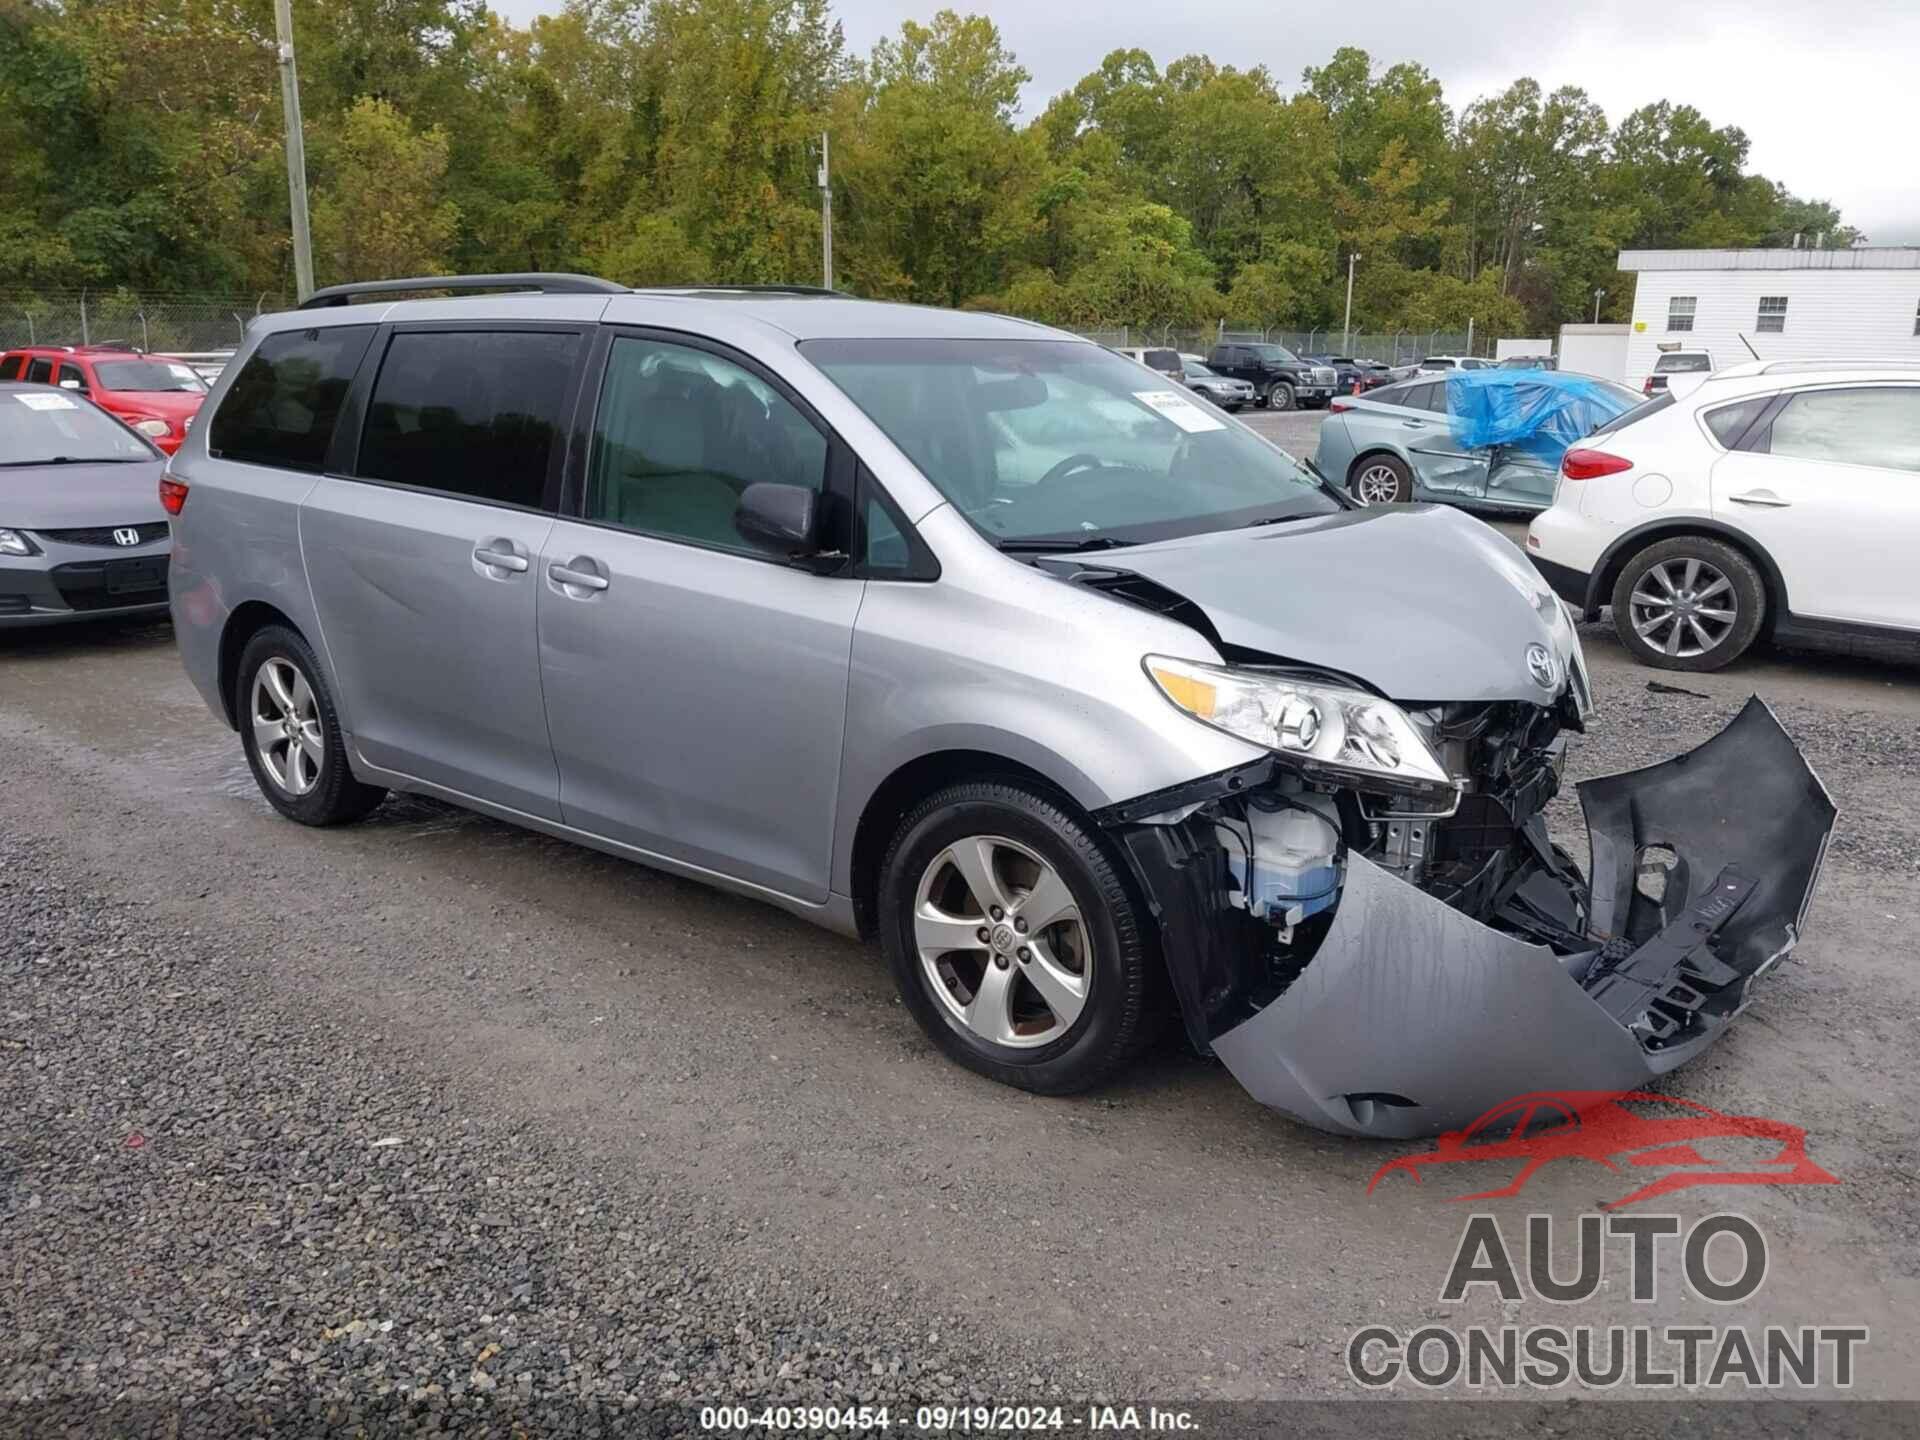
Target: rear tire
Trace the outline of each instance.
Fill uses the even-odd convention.
[[[344,745],[343,734],[330,688],[311,648],[297,631],[273,624],[256,632],[245,646],[238,666],[233,699],[248,763],[264,796],[283,816],[309,826],[328,826],[360,819],[381,802],[387,791],[358,782],[351,773]]]
[[[903,1002],[930,1039],[957,1063],[1006,1084],[1041,1094],[1067,1094],[1098,1085],[1132,1060],[1155,1036],[1164,1017],[1164,976],[1147,921],[1119,871],[1083,820],[1055,800],[1010,782],[984,781],[956,784],[927,798],[901,821],[882,863],[879,884],[879,932]]]
[[[1684,536],[1653,543],[1630,557],[1620,571],[1611,595],[1614,626],[1624,646],[1643,664],[1670,671],[1709,672],[1724,668],[1748,649],[1763,628],[1766,606],[1765,585],[1749,557],[1725,543],[1700,536]]]
[[[1412,475],[1406,464],[1397,457],[1389,454],[1374,454],[1361,457],[1350,470],[1347,487],[1351,497],[1363,507],[1393,503],[1411,503],[1413,498]]]

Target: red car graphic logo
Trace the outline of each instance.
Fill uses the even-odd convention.
[[[1382,1164],[1368,1184],[1368,1194],[1390,1173],[1406,1172],[1418,1183],[1427,1167],[1463,1162],[1520,1162],[1509,1184],[1451,1199],[1472,1201],[1517,1196],[1540,1167],[1558,1159],[1583,1159],[1620,1174],[1624,1166],[1665,1171],[1635,1191],[1602,1207],[1612,1210],[1693,1186],[1836,1184],[1838,1178],[1807,1157],[1804,1128],[1762,1117],[1727,1115],[1678,1097],[1640,1092],[1570,1091],[1527,1094],[1496,1105],[1463,1130],[1442,1134],[1433,1150]],[[1710,1160],[1701,1150],[1745,1152],[1730,1160]]]

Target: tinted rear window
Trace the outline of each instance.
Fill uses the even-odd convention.
[[[1143,354],[1143,361],[1151,368],[1170,374],[1180,374],[1181,363],[1178,353],[1172,350],[1147,350]]]
[[[336,421],[354,375],[370,341],[374,326],[354,325],[283,332],[266,337],[242,367],[211,421],[209,451],[220,458],[305,471],[323,470]]]
[[[1663,391],[1654,397],[1643,402],[1631,410],[1617,416],[1592,432],[1593,436],[1614,433],[1672,406],[1676,398],[1669,392]]]
[[[13,355],[0,360],[0,380],[15,380],[19,378],[25,364],[25,356]]]
[[[1665,374],[1705,372],[1711,370],[1711,363],[1707,356],[1698,354],[1668,354],[1660,357],[1656,363],[1654,374]]]
[[[403,332],[392,337],[373,389],[356,472],[362,476],[448,492],[489,502],[540,508],[580,337],[572,332],[462,330],[443,332]]]

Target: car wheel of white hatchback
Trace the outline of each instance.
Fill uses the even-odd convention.
[[[1726,544],[1700,536],[1684,536],[1655,543],[1630,558],[1619,573],[1612,594],[1614,629],[1628,649],[1643,662],[1659,668],[1700,672],[1720,669],[1744,652],[1760,632],[1766,602],[1763,581],[1750,558]]]

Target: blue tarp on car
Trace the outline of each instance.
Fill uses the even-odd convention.
[[[1446,378],[1449,425],[1456,441],[1465,449],[1502,447],[1523,452],[1556,469],[1564,452],[1604,424],[1640,403],[1631,393],[1590,376],[1550,371],[1492,370],[1455,371]]]

